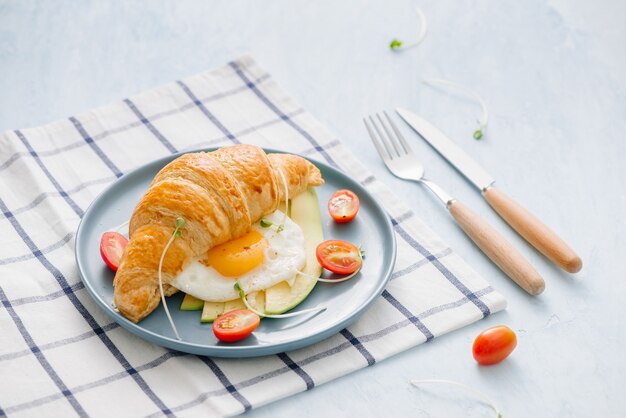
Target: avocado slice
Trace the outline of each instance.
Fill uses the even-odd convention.
[[[194,311],[203,309],[204,301],[193,296],[189,294],[185,294],[184,298],[180,306],[180,310],[187,311]]]
[[[230,301],[224,302],[224,311],[222,312],[226,313],[235,310],[242,309],[246,309],[245,305],[241,299],[235,299]]]
[[[225,302],[213,302],[203,301],[204,305],[202,313],[200,320],[203,323],[212,322],[220,315],[224,312]]]
[[[323,240],[323,234],[322,223],[317,194],[314,188],[310,187],[304,192],[291,199],[290,212],[290,217],[303,231],[305,242],[306,263],[303,272],[312,277],[297,275],[292,287],[286,282],[281,282],[265,290],[265,314],[281,314],[293,308],[302,302],[312,290],[318,281],[314,277],[319,277],[322,269],[317,260],[315,252],[317,247]]]

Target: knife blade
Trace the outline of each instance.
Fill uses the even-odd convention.
[[[397,107],[396,111],[407,124],[412,128],[445,158],[462,174],[481,191],[486,189],[494,183],[495,179],[487,172],[473,159],[467,154],[436,127],[426,120],[415,114],[407,110]]]
[[[436,127],[423,118],[405,109],[396,107],[396,111],[403,120],[446,159],[453,166],[481,191],[483,196],[494,210],[517,232],[547,258],[565,270],[571,273],[578,272],[582,267],[582,260],[558,235],[522,206],[493,185],[496,180],[473,159]]]

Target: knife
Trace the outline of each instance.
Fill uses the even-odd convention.
[[[437,128],[421,117],[405,109],[397,108],[396,111],[404,121],[433,147],[473,184],[479,189],[487,202],[513,229],[551,261],[566,271],[572,273],[578,272],[582,267],[582,260],[559,236],[521,205],[494,186],[495,179],[489,174],[474,160]]]

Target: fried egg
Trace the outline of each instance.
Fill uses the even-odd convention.
[[[205,301],[216,302],[224,302],[239,298],[239,294],[234,290],[234,285],[237,281],[246,294],[266,289],[283,281],[293,282],[297,273],[305,264],[304,236],[300,227],[279,210],[263,218],[263,225],[271,222],[272,226],[264,227],[257,223],[243,236],[212,248],[207,254],[195,258],[170,284],[180,290]]]

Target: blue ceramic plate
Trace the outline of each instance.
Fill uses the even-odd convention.
[[[179,311],[182,293],[167,298],[170,311],[181,335],[182,342],[175,338],[162,306],[136,325],[112,309],[114,273],[107,268],[100,256],[99,241],[104,232],[128,220],[135,206],[158,171],[181,154],[176,154],[147,164],[123,176],[100,195],[87,210],[78,229],[76,239],[76,260],[83,282],[98,305],[116,322],[129,331],[148,341],[168,348],[195,354],[219,357],[248,357],[268,355],[296,349],[315,343],[333,335],[356,320],[383,291],[391,275],[396,255],[396,244],[390,220],[380,204],[359,184],[341,172],[320,162],[312,161],[321,171],[326,183],[317,189],[322,217],[325,239],[343,239],[362,246],[366,253],[363,268],[355,278],[341,283],[318,283],[306,300],[294,309],[303,309],[323,305],[328,309],[312,318],[298,317],[283,319],[263,319],[260,325],[250,337],[236,343],[222,343],[213,336],[212,325],[199,323],[201,311]],[[351,189],[359,196],[361,205],[358,216],[349,224],[336,224],[328,215],[326,203],[335,191],[343,188]]]

